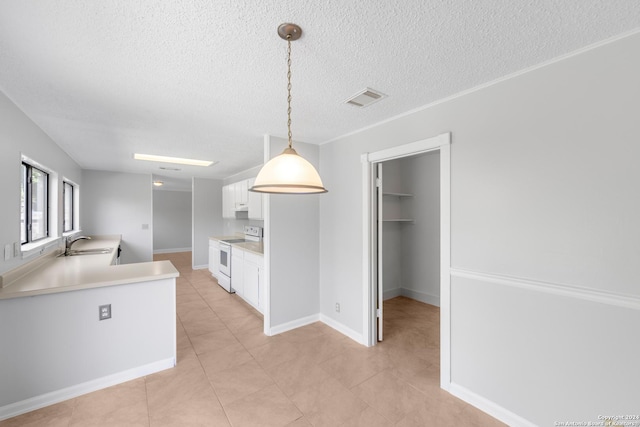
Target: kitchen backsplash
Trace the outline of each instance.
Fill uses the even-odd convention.
[[[244,233],[244,226],[249,225],[264,227],[264,220],[234,219],[224,219],[224,225],[223,223],[224,231],[224,235],[231,235],[240,234]]]

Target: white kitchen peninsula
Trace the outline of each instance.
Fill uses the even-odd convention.
[[[3,274],[0,292],[0,370],[0,420],[83,394],[175,366],[176,362],[176,326],[175,283],[179,273],[169,261],[114,265],[120,240],[119,236],[96,236],[93,240],[77,242],[73,249],[111,248],[110,253],[60,257],[53,254],[36,262],[36,266]],[[111,318],[99,321],[99,308],[103,305],[111,305]]]

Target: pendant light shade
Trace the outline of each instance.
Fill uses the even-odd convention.
[[[327,192],[322,183],[320,176],[311,163],[302,157],[292,148],[286,148],[281,154],[273,158],[266,163],[260,171],[250,191],[270,193],[303,194],[322,193]]]
[[[312,164],[298,154],[292,147],[291,118],[291,41],[300,38],[302,31],[300,27],[294,24],[285,23],[279,26],[278,31],[279,36],[286,40],[288,45],[287,72],[288,107],[287,111],[288,121],[288,147],[279,155],[271,159],[263,166],[255,180],[254,184],[249,190],[254,192],[292,194],[302,194],[323,193],[327,192],[322,183],[320,176]]]

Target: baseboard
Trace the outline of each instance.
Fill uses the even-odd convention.
[[[359,343],[365,345],[363,335],[328,317],[322,314],[315,314],[271,327],[269,331],[269,336],[280,334],[315,322],[320,321],[330,327]]]
[[[13,403],[0,407],[0,420],[6,419],[32,411],[95,391],[171,368],[175,367],[176,363],[175,357],[173,357],[128,370],[89,381]]]
[[[286,332],[309,324],[314,323],[320,320],[318,313],[313,315],[298,319],[278,325],[271,327],[269,331],[270,332],[269,336],[271,336]]]
[[[189,248],[178,248],[162,249],[158,249],[153,251],[153,254],[175,253],[184,252],[189,252],[192,250],[191,247],[187,247]]]
[[[497,404],[473,392],[462,386],[452,383],[450,383],[448,391],[453,395],[472,405],[477,408],[512,427],[535,427],[537,425],[519,416]]]
[[[192,269],[195,270],[208,269],[208,264],[206,264],[202,265],[192,266]]]
[[[384,291],[383,296],[383,300],[386,300],[391,299],[396,297],[401,296],[401,288],[396,288],[390,290]]]
[[[366,346],[367,345],[363,334],[357,332],[337,321],[325,315],[320,314],[320,321],[346,336],[359,343]]]
[[[435,306],[440,307],[440,300],[439,296],[432,295],[427,293],[413,290],[404,288],[400,288],[400,293],[401,295],[421,302]]]

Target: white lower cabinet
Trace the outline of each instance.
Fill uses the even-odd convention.
[[[218,278],[219,270],[219,257],[220,259],[219,252],[220,254],[219,248],[219,244],[218,240],[210,239],[209,242],[209,267],[208,265],[209,270],[214,277]]]
[[[238,295],[243,296],[244,292],[243,268],[244,260],[244,251],[240,250],[235,247],[232,247],[231,252],[231,287]]]
[[[232,285],[238,295],[255,308],[262,313],[263,309],[264,291],[263,287],[264,257],[255,253],[235,248],[232,248]],[[236,289],[236,283],[238,283],[238,287]],[[241,284],[236,281],[241,281]]]
[[[245,300],[262,312],[261,296],[262,292],[261,285],[262,283],[261,276],[263,269],[263,257],[247,252],[245,254],[243,274],[244,282],[244,296]]]

